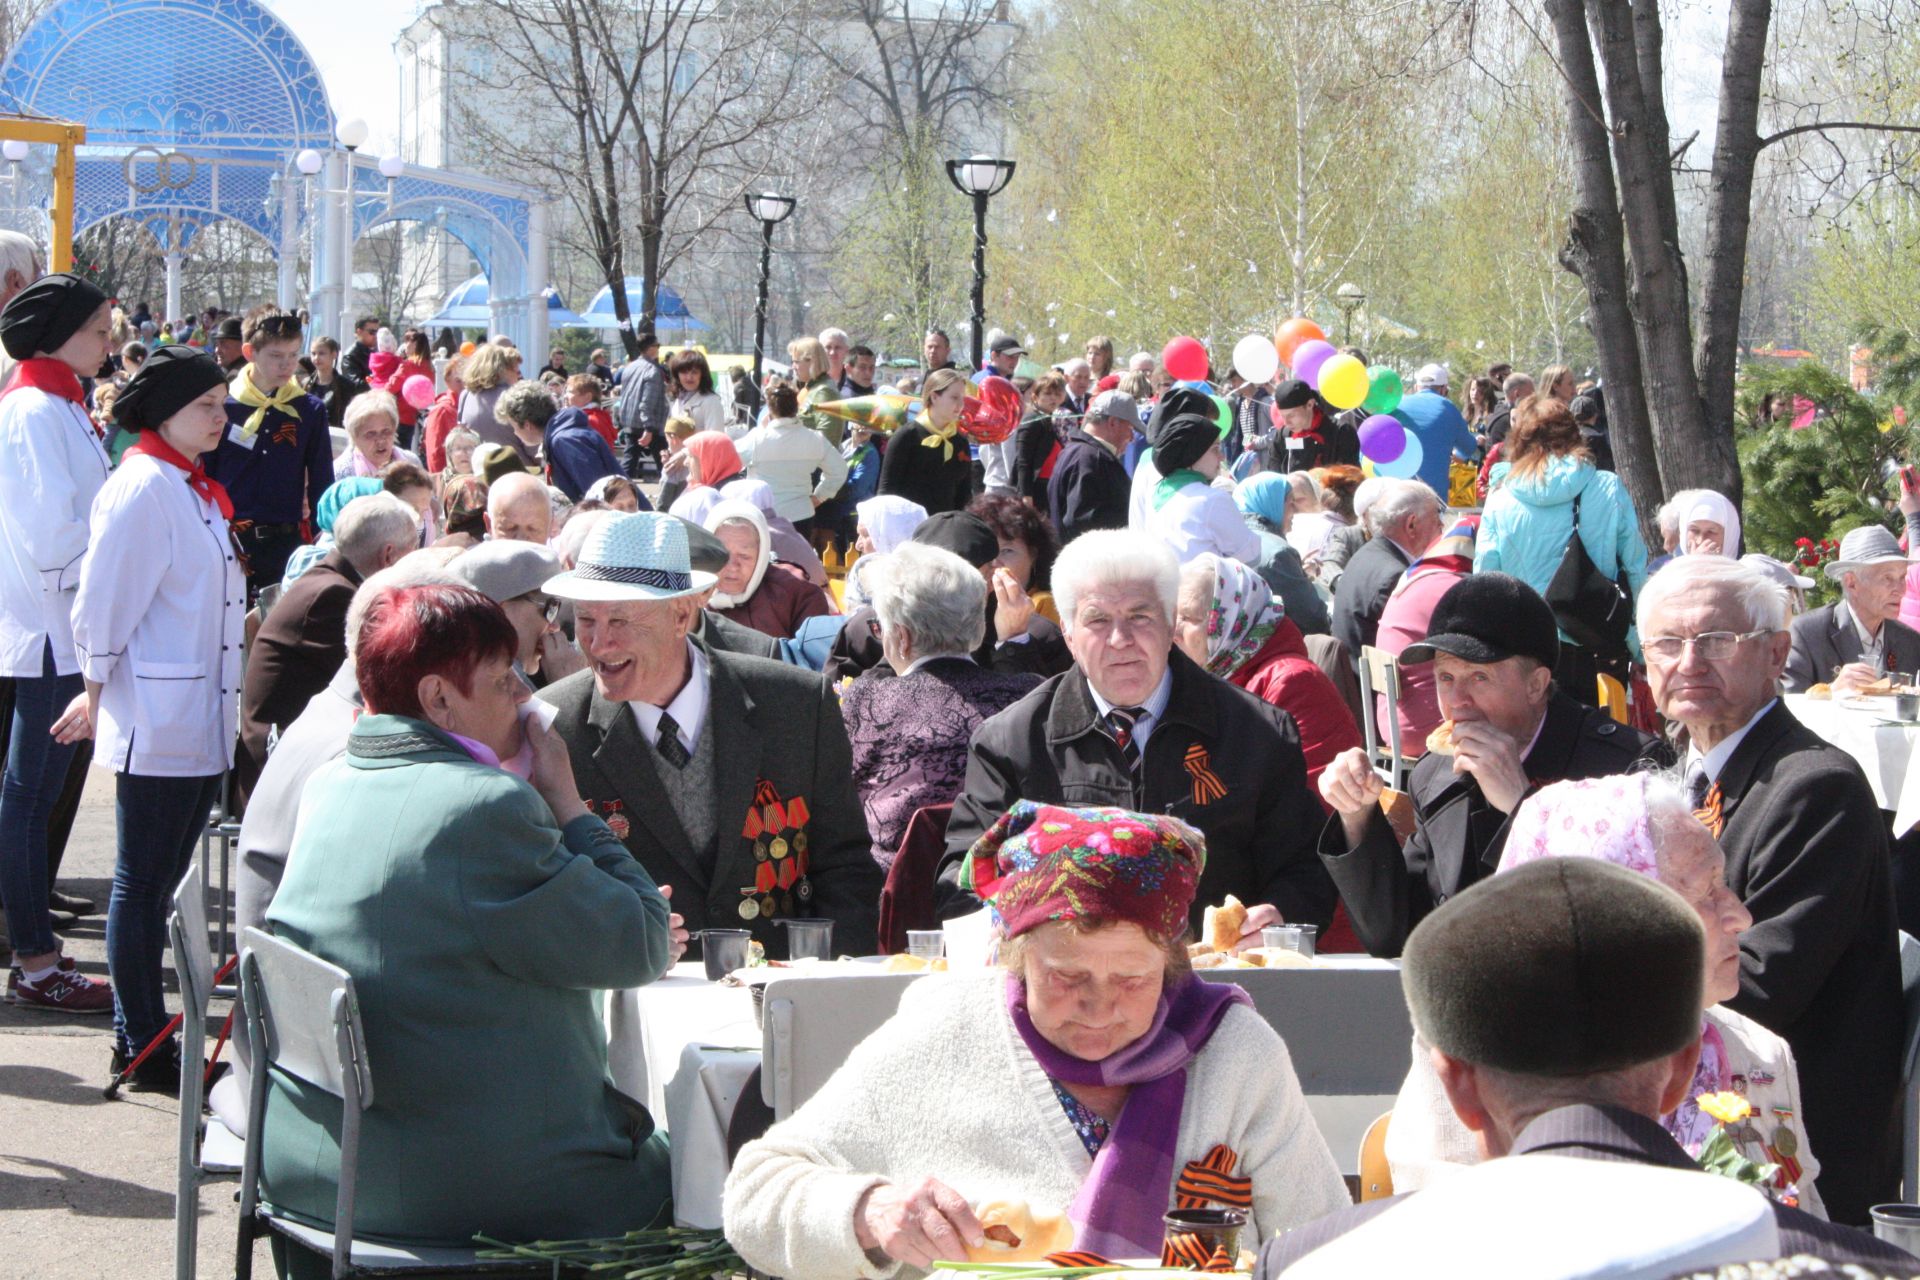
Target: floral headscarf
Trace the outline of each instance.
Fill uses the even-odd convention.
[[[1272,636],[1283,614],[1282,607],[1274,600],[1267,584],[1253,571],[1236,560],[1208,552],[1195,557],[1189,566],[1195,570],[1212,569],[1214,585],[1207,624],[1208,672],[1226,679],[1257,653]]]

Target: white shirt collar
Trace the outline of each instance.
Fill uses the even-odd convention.
[[[687,645],[689,660],[689,676],[683,687],[665,708],[641,701],[628,702],[636,719],[642,738],[651,746],[657,743],[662,713],[670,714],[679,728],[679,736],[690,755],[695,751],[699,742],[710,700],[708,662],[698,646],[689,641]]]
[[[1146,742],[1158,720],[1162,718],[1170,702],[1172,675],[1171,660],[1154,691],[1142,705],[1142,713],[1136,720],[1132,735],[1135,743],[1143,750]],[[1117,705],[1105,699],[1089,682],[1089,691],[1102,718]]]
[[[1743,725],[1709,751],[1702,753],[1695,744],[1689,746],[1687,760],[1688,766],[1698,761],[1704,769],[1709,782],[1716,781],[1734,752],[1754,725],[1776,705],[1778,698],[1769,700]]]
[[[1865,625],[1844,599],[1835,605],[1835,614],[1854,630],[1861,643],[1863,656],[1869,657],[1878,655],[1882,649],[1882,643],[1885,633],[1885,626],[1883,622],[1879,635],[1869,635]]]

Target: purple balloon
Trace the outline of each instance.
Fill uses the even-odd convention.
[[[1395,418],[1386,414],[1379,414],[1366,418],[1357,432],[1362,454],[1377,464],[1394,462],[1406,451],[1407,436],[1404,426]]]
[[[1301,343],[1295,350],[1291,366],[1294,377],[1317,387],[1316,379],[1321,365],[1329,358],[1336,354],[1336,347],[1325,341],[1316,339]]]

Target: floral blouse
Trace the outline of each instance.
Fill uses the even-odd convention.
[[[1109,1122],[1079,1101],[1057,1081],[1049,1080],[1057,1098],[1090,1157],[1096,1156],[1109,1136],[1111,1127]]]

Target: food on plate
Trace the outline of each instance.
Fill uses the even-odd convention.
[[[981,1245],[968,1247],[969,1261],[985,1263],[1004,1262],[1039,1262],[1051,1254],[1071,1250],[1074,1239],[1073,1227],[1064,1213],[1035,1212],[1025,1201],[990,1201],[975,1210],[986,1239]]]
[[[1890,678],[1883,676],[1875,680],[1862,683],[1856,686],[1855,691],[1858,696],[1883,696],[1894,692],[1893,682]]]
[[[1810,686],[1805,693],[1810,700],[1831,700],[1833,696],[1833,690],[1830,684],[1823,682]]]
[[[1215,952],[1230,953],[1238,946],[1248,914],[1246,907],[1234,896],[1229,893],[1219,907],[1206,907],[1203,918],[1203,933],[1206,944]]]
[[[1300,967],[1312,967],[1312,959],[1298,952],[1278,947],[1258,947],[1241,953],[1242,957],[1258,967],[1273,968]]]
[[[883,967],[883,972],[896,973],[945,972],[948,967],[946,957],[937,957],[930,959],[905,953],[897,953],[888,957]]]
[[[1196,953],[1190,951],[1190,964],[1193,969],[1249,969],[1261,966],[1259,961],[1244,953],[1240,954],[1216,952],[1208,948],[1203,948]]]
[[[1455,753],[1454,736],[1455,722],[1449,718],[1441,722],[1428,736],[1426,743],[1428,751],[1442,755],[1451,755]]]

